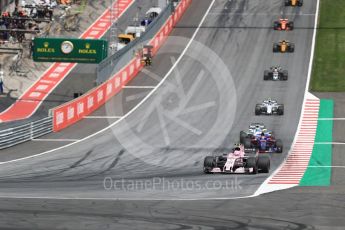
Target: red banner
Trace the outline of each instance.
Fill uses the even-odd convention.
[[[143,67],[140,57],[136,57],[125,67],[104,83],[78,98],[65,104],[53,109],[53,120],[54,125],[53,127],[55,133],[79,121],[93,112],[105,104],[106,101],[121,91],[124,86],[136,76]],[[182,0],[176,8],[175,12],[171,15],[159,31],[150,42],[153,47],[153,54],[156,54],[159,49],[164,43],[174,27],[180,19],[186,10],[190,5],[192,0]]]

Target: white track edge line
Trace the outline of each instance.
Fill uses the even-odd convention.
[[[83,119],[120,119],[123,117],[121,116],[84,116]]]
[[[50,150],[37,154],[22,158],[20,158],[8,161],[0,162],[0,165],[4,165],[4,164],[16,162],[33,158],[37,157],[56,151],[66,148],[89,139],[101,133],[102,133],[111,128],[126,118],[141,106],[165,81],[167,78],[173,71],[182,59],[194,40],[201,27],[214,4],[216,0],[212,0],[212,2],[203,17],[193,35],[183,51],[179,57],[171,68],[164,77],[154,89],[139,103],[126,114],[118,120],[113,123],[107,127],[80,140],[60,147]]]
[[[45,142],[75,142],[79,140],[80,139],[33,139],[30,141]]]

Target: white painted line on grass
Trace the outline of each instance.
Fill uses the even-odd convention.
[[[343,121],[344,120],[345,122],[345,118],[320,118],[317,120],[327,120],[325,121],[329,120],[338,121]]]
[[[313,144],[320,145],[331,145],[329,144],[334,145],[345,145],[345,142],[316,142]]]
[[[308,166],[308,168],[345,168],[345,166]]]

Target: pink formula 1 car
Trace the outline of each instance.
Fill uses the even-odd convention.
[[[246,152],[243,145],[236,145],[231,152],[220,156],[209,156],[205,157],[204,162],[204,168],[203,166],[204,173],[248,173],[255,174],[259,172],[264,173],[268,173],[270,169],[270,159],[268,155],[264,154],[259,154],[258,150],[254,151],[253,150]]]

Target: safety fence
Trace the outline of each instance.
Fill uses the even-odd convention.
[[[48,117],[35,121],[16,127],[15,127],[0,131],[0,149],[4,149],[24,142],[29,141],[47,134],[52,132],[53,130],[53,121],[52,117]]]
[[[146,43],[153,38],[155,34],[159,31],[169,17],[170,17],[174,10],[174,3],[170,2],[162,11],[156,19],[151,23],[149,25],[145,30],[145,32],[141,34],[141,36],[132,41],[123,48],[119,50],[101,62],[97,67],[97,84],[100,84],[104,82],[114,75],[115,73],[119,71],[132,60],[136,52]]]
[[[53,121],[53,130],[56,132],[61,130],[79,121],[99,108],[112,97],[121,91],[123,87],[137,75],[140,70],[144,67],[139,56],[135,56],[131,60],[125,67],[118,71],[114,75],[97,87],[91,90],[82,96],[74,100],[52,109]],[[172,14],[168,18],[148,44],[153,46],[152,52],[154,56],[158,50],[163,44],[171,32],[173,28],[178,22],[191,3],[192,0],[181,0]]]

